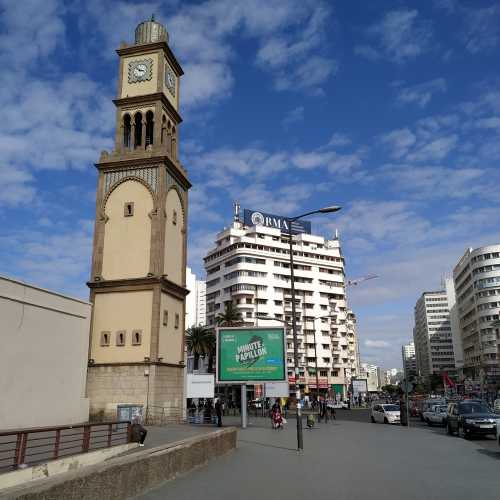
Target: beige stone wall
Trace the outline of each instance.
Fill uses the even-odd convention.
[[[99,293],[95,296],[92,332],[91,358],[97,363],[128,362],[142,362],[146,356],[150,357],[151,321],[151,316],[153,295],[153,291],[136,291],[105,293]],[[141,345],[132,345],[132,332],[137,329],[142,331],[142,338]],[[119,331],[126,331],[126,342],[124,346],[116,346],[116,336]],[[111,332],[110,346],[101,346],[101,332]]]
[[[88,374],[87,393],[90,400],[90,414],[93,419],[115,419],[117,415],[117,406],[123,404],[137,405],[149,408],[148,412],[154,421],[161,423],[180,421],[182,414],[183,390],[183,368],[160,365],[144,365],[135,365],[95,366],[89,368]],[[149,376],[144,375],[149,371]]]
[[[138,181],[128,180],[118,185],[110,194],[105,204],[105,214],[107,218],[104,231],[104,240],[102,274],[103,278],[107,280],[144,277],[148,274],[150,263],[151,213],[153,209],[153,199],[151,194],[145,186]],[[124,216],[125,203],[132,202],[134,206],[133,216]]]
[[[158,92],[158,60],[159,62],[158,53],[145,53],[140,55],[136,55],[128,57],[124,57],[122,68],[122,81],[121,98],[148,94]],[[129,62],[145,59],[149,58],[153,59],[152,72],[152,78],[146,81],[130,83],[128,81],[128,76]]]
[[[170,189],[167,194],[166,203],[166,207],[165,248],[165,260],[164,271],[169,280],[181,286],[184,285],[183,280],[184,258],[183,260],[184,237],[184,213],[178,192],[174,189]],[[174,217],[174,211],[176,214],[176,224]]]
[[[150,423],[156,423],[160,424],[182,420],[184,376],[184,369],[181,367],[173,367],[161,365],[154,365],[150,367],[151,378],[150,383],[150,403],[148,413]]]
[[[146,401],[148,382],[148,378],[145,374],[146,365],[139,365],[131,366],[124,365],[122,366],[99,366],[89,367],[88,371],[87,388],[87,395],[90,400],[90,414],[92,419],[116,419],[117,415],[117,406],[120,404],[129,404],[146,406]]]
[[[158,357],[162,357],[164,362],[178,364],[182,359],[182,350],[183,336],[185,320],[183,312],[183,301],[163,293],[161,295],[160,320],[159,345]],[[168,320],[167,325],[163,325],[163,319],[164,311],[168,311]],[[178,313],[179,321],[178,328],[175,328],[175,317]]]

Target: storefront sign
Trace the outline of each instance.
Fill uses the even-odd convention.
[[[266,397],[289,397],[289,386],[287,382],[267,382],[265,385],[265,393]]]
[[[247,226],[262,226],[279,229],[284,233],[289,233],[289,224],[291,224],[292,234],[297,234],[304,233],[311,234],[311,222],[300,220],[289,223],[288,219],[285,217],[252,210],[244,209],[244,224]]]
[[[245,383],[275,381],[286,381],[285,344],[284,328],[274,327],[276,328],[217,328],[217,383]]]

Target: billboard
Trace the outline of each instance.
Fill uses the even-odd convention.
[[[352,392],[355,397],[361,393],[366,393],[368,392],[367,385],[367,380],[365,379],[353,379],[352,382]]]
[[[285,336],[284,329],[280,327],[260,328],[226,328],[222,327],[217,329],[217,383],[255,383],[270,381],[286,381],[285,345]]]
[[[288,233],[289,229],[289,223],[287,218],[285,217],[247,209],[244,209],[244,224],[247,226],[259,226],[259,225],[272,228],[279,229],[284,233]],[[311,221],[307,221],[299,220],[291,222],[292,234],[297,234],[304,233],[311,234]]]
[[[214,396],[215,385],[214,378],[214,374],[187,374],[187,378],[186,395],[187,398],[213,398]]]

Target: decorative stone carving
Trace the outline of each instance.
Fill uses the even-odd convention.
[[[105,193],[107,194],[115,185],[115,184],[128,177],[134,177],[142,179],[150,188],[155,193],[157,193],[158,187],[158,167],[147,167],[143,168],[139,168],[114,171],[105,173]]]

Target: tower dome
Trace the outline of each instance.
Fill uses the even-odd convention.
[[[141,23],[136,27],[135,34],[135,45],[141,44],[152,43],[164,41],[168,43],[168,33],[166,29],[162,24],[155,21],[153,15],[150,20]]]

